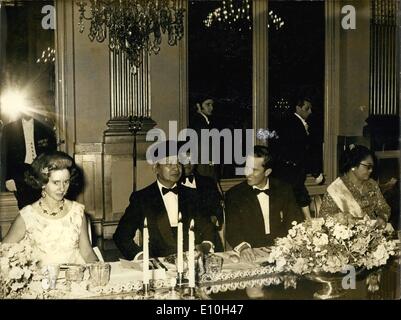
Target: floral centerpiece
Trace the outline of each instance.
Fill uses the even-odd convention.
[[[29,289],[29,285],[33,279],[37,266],[38,261],[33,259],[32,258],[32,248],[27,242],[21,242],[16,244],[0,243],[0,298],[18,298],[23,296]]]
[[[277,272],[289,272],[302,275],[313,273],[335,273],[342,272],[346,266],[369,269],[386,264],[389,257],[396,254],[399,241],[390,239],[392,230],[380,228],[376,225],[376,221],[366,218],[354,221],[349,224],[342,224],[332,217],[320,218],[298,224],[294,222],[286,237],[277,239],[268,258],[268,262],[272,264]]]

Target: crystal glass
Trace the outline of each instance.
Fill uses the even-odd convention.
[[[208,255],[205,260],[205,265],[206,273],[210,273],[212,274],[221,272],[223,264],[223,258],[217,255],[213,254],[209,255]]]
[[[110,272],[111,268],[110,264],[106,263],[98,262],[100,263],[96,263],[89,265],[90,277],[90,281],[93,286],[103,286],[107,285],[110,279]]]
[[[81,265],[75,265],[71,264],[70,266],[69,264],[65,272],[65,277],[67,281],[75,282],[79,282],[83,280],[85,268],[85,266]]]
[[[60,266],[57,264],[46,265],[47,275],[49,282],[50,289],[54,289],[56,288],[56,284],[60,269]]]

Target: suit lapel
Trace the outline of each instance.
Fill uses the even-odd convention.
[[[280,195],[277,191],[277,187],[274,179],[270,178],[269,181],[270,194],[269,201],[269,211],[271,228],[271,233],[274,233],[276,228],[276,222],[280,220],[280,218],[277,219],[277,215],[279,215],[278,208],[278,202]]]
[[[190,212],[185,212],[189,210],[188,201],[195,201],[186,194],[191,191],[190,190],[192,191],[192,189],[184,186],[180,184],[181,185],[178,185],[179,192],[178,195],[178,209],[181,213],[184,218],[184,214],[186,216],[193,214]],[[196,196],[196,194],[197,193],[193,192],[193,196]]]
[[[16,145],[21,147],[20,148],[21,152],[21,156],[24,158],[23,161],[25,160],[26,150],[25,139],[23,127],[22,122],[22,118],[16,122],[15,129],[15,133]],[[22,134],[19,133],[21,132]]]
[[[254,216],[252,218],[251,216],[249,221],[252,221],[254,225],[255,229],[256,233],[257,232],[256,230],[263,230],[263,234],[265,231],[265,225],[262,212],[257,196],[253,193],[252,188],[253,187],[249,187],[246,183],[246,187],[244,191],[246,195],[247,203],[248,201],[249,213]]]
[[[270,181],[271,194],[270,201],[270,214],[271,220],[270,218],[272,229],[271,227],[272,232],[271,233],[272,237],[276,238],[276,235],[281,234],[282,228],[283,228],[282,217],[283,221],[288,212],[284,212],[283,210],[282,189],[278,180],[271,178]]]

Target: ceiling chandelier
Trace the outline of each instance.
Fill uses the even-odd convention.
[[[138,67],[141,65],[144,54],[159,53],[162,40],[162,35],[167,33],[169,45],[174,46],[183,37],[184,31],[184,10],[182,4],[182,0],[89,0],[90,4],[89,12],[91,16],[86,16],[87,1],[75,1],[79,7],[79,31],[84,33],[85,25],[84,20],[89,20],[90,24],[88,38],[93,41],[103,42],[109,34],[109,46],[110,50],[117,52],[123,51],[132,66]]]
[[[55,49],[48,47],[48,48],[42,51],[41,57],[39,57],[36,61],[36,63],[41,64],[50,64],[55,62]]]
[[[204,25],[207,27],[211,27],[213,24],[222,23],[227,26],[231,29],[238,29],[239,32],[242,29],[252,29],[251,15],[252,15],[250,7],[251,0],[222,0],[222,6],[215,9],[214,11],[210,12],[204,21]],[[268,14],[268,23],[267,27],[270,28],[272,27],[276,30],[278,30],[284,26],[284,21],[271,10],[270,10]],[[239,23],[240,27],[235,26]]]

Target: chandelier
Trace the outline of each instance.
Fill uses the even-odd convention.
[[[213,11],[208,14],[206,18],[203,22],[206,27],[210,27],[214,24],[221,23],[231,29],[238,29],[239,32],[243,28],[251,30],[252,28],[250,2],[251,4],[251,0],[222,0],[222,6],[217,8]],[[268,14],[268,23],[267,27],[270,28],[272,27],[276,30],[278,30],[284,26],[284,22],[281,17],[277,16],[271,9]],[[240,27],[235,26],[240,24]]]
[[[41,64],[47,64],[54,63],[55,61],[55,49],[48,47],[48,48],[42,51],[41,57],[36,60],[36,63]]]
[[[144,54],[159,53],[162,40],[162,34],[168,34],[168,44],[173,47],[183,37],[184,31],[184,10],[182,7],[182,0],[90,0],[90,16],[86,16],[87,1],[75,1],[79,7],[79,31],[83,34],[85,27],[84,20],[89,20],[90,24],[88,37],[92,41],[104,42],[109,33],[109,49],[117,53],[124,52],[131,66],[140,67]]]

